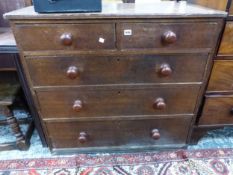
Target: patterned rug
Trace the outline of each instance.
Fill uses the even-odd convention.
[[[4,160],[0,160],[0,175],[233,175],[233,149],[209,149],[207,150],[195,150],[189,151],[185,150],[157,152],[133,153],[111,154],[101,154],[97,155],[87,154],[83,154],[67,157],[48,158],[32,159]]]

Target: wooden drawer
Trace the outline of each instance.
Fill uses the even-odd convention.
[[[207,96],[204,106],[203,112],[199,123],[201,125],[210,125],[229,124],[233,124],[233,96],[222,96],[216,97],[218,96]]]
[[[115,24],[36,24],[34,25],[16,25],[14,32],[21,48],[25,51],[50,50],[85,50],[92,49],[90,50],[97,49],[115,49]]]
[[[232,91],[233,89],[233,60],[216,60],[214,63],[213,69],[212,70],[211,77],[209,83],[207,92],[208,91]]]
[[[166,83],[189,82],[200,82],[202,81],[208,55],[192,55],[188,54],[186,55],[161,55],[119,56],[85,56],[63,57],[40,57],[27,59],[28,69],[34,86],[49,86],[72,85],[87,85],[110,84],[119,84],[142,83]]]
[[[223,34],[222,41],[221,41],[219,50],[218,55],[233,55],[233,22],[228,21],[225,27],[224,33]]]
[[[229,16],[233,16],[233,3],[231,3],[229,10]]]
[[[126,86],[120,87],[93,87],[71,88],[40,90],[36,92],[39,102],[41,111],[43,118],[88,118],[99,117],[122,116],[132,116],[171,114],[193,114],[200,86],[198,85],[178,85],[176,86],[162,86],[158,87],[154,86],[134,86],[130,87]]]
[[[117,27],[117,36],[118,44],[119,48],[124,49],[130,49],[139,48],[146,49],[144,48],[177,49],[182,49],[203,48],[211,48],[215,45],[217,36],[219,32],[219,27],[218,23],[213,22],[205,23],[207,22],[191,23],[165,23],[159,22],[161,23],[120,23]]]
[[[164,146],[172,144],[186,144],[187,137],[191,120],[191,117],[186,116],[186,117],[167,118],[159,119],[135,120],[128,120],[98,121],[94,121],[86,122],[88,121],[76,122],[61,122],[51,123],[53,122],[46,123],[46,125],[50,139],[50,143],[53,148],[60,148],[91,147],[109,147],[113,146],[124,147],[131,146],[135,147],[152,146]]]

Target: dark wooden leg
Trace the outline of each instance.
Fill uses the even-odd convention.
[[[21,130],[17,120],[13,115],[13,114],[8,107],[3,107],[5,108],[4,111],[4,115],[5,115],[7,119],[7,123],[8,123],[12,131],[16,138],[16,145],[19,150],[27,150],[29,148],[29,144],[25,142],[27,141],[26,140]]]
[[[25,77],[21,64],[20,59],[18,54],[15,54],[15,62],[17,69],[18,74],[20,82],[21,85],[25,95],[28,106],[29,106],[30,112],[34,121],[35,125],[36,128],[39,134],[41,140],[44,147],[47,147],[47,142],[46,142],[42,127],[37,110],[36,110],[32,97],[30,93],[30,89],[29,88],[26,80]]]

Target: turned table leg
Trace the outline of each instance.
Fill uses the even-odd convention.
[[[28,142],[27,144],[26,141],[26,140],[20,128],[19,124],[17,120],[14,116],[10,109],[6,106],[5,108],[4,106],[4,115],[6,116],[7,122],[16,138],[16,145],[18,149],[23,150],[27,150],[29,146]]]

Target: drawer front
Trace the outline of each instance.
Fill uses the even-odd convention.
[[[156,119],[139,120],[103,121],[80,122],[46,123],[46,125],[52,148],[59,148],[90,147],[94,147],[119,146],[123,147],[132,146],[148,146],[176,144],[186,144],[186,141],[191,120],[191,117],[179,117],[175,118]]]
[[[225,96],[227,97],[221,96],[223,97],[207,97],[205,102],[203,111],[199,124],[202,125],[209,125],[228,124],[233,124],[233,96]]]
[[[64,88],[64,90],[43,90],[37,91],[37,96],[40,104],[40,108],[43,118],[81,118],[85,117],[87,118],[100,117],[142,115],[178,114],[193,114],[199,90],[199,85],[195,85],[191,86],[175,86],[153,87],[142,86],[137,88],[117,87],[95,88],[86,87],[80,88]]]
[[[117,26],[118,46],[123,49],[128,49],[141,48],[143,49],[148,48],[181,49],[204,48],[212,48],[216,42],[217,37],[219,32],[219,27],[217,23],[206,23],[201,23],[122,23]]]
[[[219,61],[215,61],[214,64],[212,71],[211,76],[208,87],[208,91],[232,91],[233,89],[233,60],[217,60]]]
[[[233,3],[231,3],[229,10],[229,16],[233,16]]]
[[[17,25],[14,32],[21,48],[25,51],[46,50],[72,50],[105,49],[115,49],[115,24],[53,24],[55,25],[49,24],[46,25],[40,24],[37,25]]]
[[[233,22],[230,22],[228,21],[225,27],[224,33],[223,34],[222,41],[221,41],[219,50],[218,55],[233,55]]]
[[[204,73],[208,56],[206,55],[199,55],[169,55],[165,56],[153,55],[129,56],[87,56],[65,57],[47,57],[31,58],[27,59],[29,72],[34,86],[48,86],[71,85],[86,85],[109,84],[119,84],[142,83],[166,83],[189,82],[201,82],[203,78]]]

